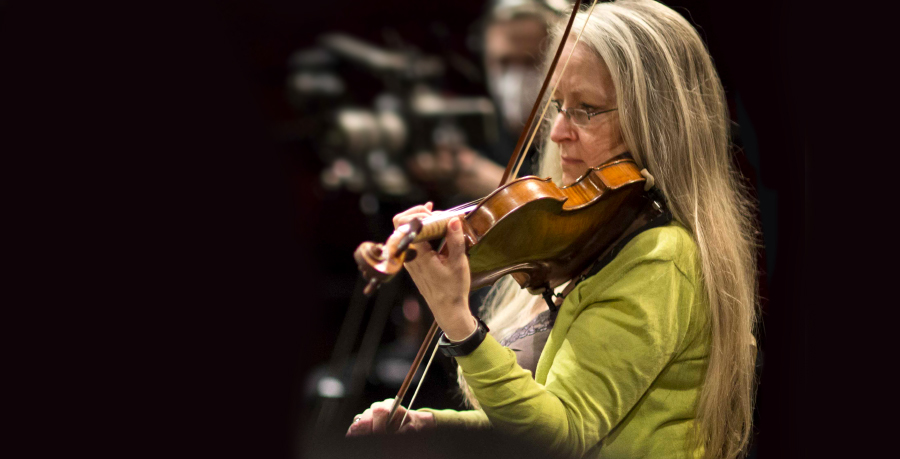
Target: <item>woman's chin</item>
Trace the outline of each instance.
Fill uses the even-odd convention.
[[[573,184],[579,178],[587,172],[589,169],[581,165],[581,167],[569,167],[563,166],[562,177],[562,183],[566,186]]]

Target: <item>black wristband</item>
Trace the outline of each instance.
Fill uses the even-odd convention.
[[[438,342],[438,347],[442,354],[449,357],[465,356],[474,351],[484,340],[489,329],[481,318],[476,317],[478,323],[475,332],[464,341],[457,343],[450,342],[443,333]]]

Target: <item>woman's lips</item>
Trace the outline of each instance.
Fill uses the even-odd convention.
[[[560,158],[562,163],[568,165],[575,165],[582,164],[582,161],[570,158],[565,156],[561,156]]]

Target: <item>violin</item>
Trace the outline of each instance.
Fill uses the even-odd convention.
[[[476,204],[445,212],[430,218],[411,222],[398,228],[384,245],[366,241],[355,250],[354,257],[363,275],[368,281],[365,293],[370,294],[382,283],[388,281],[402,269],[403,263],[415,257],[415,250],[409,248],[410,244],[443,238],[450,219],[464,215],[463,228],[470,268],[472,290],[491,285],[509,273],[522,288],[537,291],[558,286],[577,275],[628,227],[645,205],[644,190],[645,180],[633,159],[617,159],[589,170],[572,185],[559,187],[550,180],[531,176],[521,178],[499,188]]]
[[[479,201],[402,225],[384,243],[364,242],[355,251],[354,258],[367,283],[364,293],[369,296],[383,283],[393,278],[402,268],[404,262],[413,260],[417,254],[410,244],[444,238],[450,220],[464,215],[462,226],[471,275],[471,291],[491,285],[505,275],[511,275],[521,287],[534,292],[547,292],[577,276],[615,242],[650,203],[645,194],[646,179],[633,159],[619,157],[587,171],[570,186],[558,186],[550,180],[531,176],[514,179],[537,132],[536,115],[582,2],[576,0],[562,39],[523,131],[505,171],[500,187]],[[394,416],[438,328],[434,321],[392,406],[387,425],[392,428]],[[549,106],[549,99],[541,112],[541,119]]]

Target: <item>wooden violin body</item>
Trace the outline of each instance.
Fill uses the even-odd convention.
[[[491,285],[504,275],[511,274],[522,287],[534,290],[557,286],[574,277],[621,235],[647,203],[643,191],[645,180],[632,159],[618,159],[591,169],[571,186],[559,187],[550,180],[531,176],[521,178],[499,188],[485,198],[473,209],[466,212],[463,226],[470,266],[472,290]],[[415,225],[412,233],[396,234],[384,245],[365,242],[356,250],[355,257],[362,273],[370,282],[371,291],[379,283],[388,280],[400,270],[409,253],[406,249],[410,243],[437,239],[444,236],[447,223],[454,215]]]
[[[559,187],[550,180],[532,176],[520,178],[497,190],[482,201],[478,207],[467,215],[463,227],[467,243],[473,290],[492,284],[502,276],[512,274],[521,287],[537,290],[547,286],[555,287],[576,276],[628,227],[646,203],[643,194],[644,179],[632,159],[620,159],[591,169],[571,186]]]

